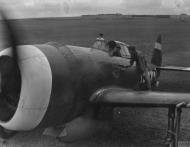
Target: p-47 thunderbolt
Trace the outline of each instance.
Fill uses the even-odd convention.
[[[96,131],[102,126],[107,127],[113,115],[113,107],[166,107],[169,109],[168,118],[168,134],[167,136],[168,146],[177,146],[178,139],[181,109],[184,107],[189,107],[190,99],[190,94],[186,93],[175,93],[150,91],[158,86],[159,77],[161,70],[184,71],[189,71],[189,68],[173,67],[162,67],[162,51],[161,36],[159,36],[155,44],[150,66],[143,56],[133,47],[118,41],[109,41],[105,43],[103,48],[98,46],[101,42],[97,42],[91,48],[68,45],[62,45],[58,43],[52,43],[28,45],[19,45],[18,36],[14,30],[14,24],[2,14],[7,30],[8,37],[11,47],[5,49],[0,52],[0,71],[1,75],[0,86],[0,115],[1,137],[7,138],[19,131],[27,131],[36,128],[44,128],[44,134],[57,137],[64,141],[74,141],[84,137]]]

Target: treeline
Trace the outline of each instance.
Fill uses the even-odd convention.
[[[133,17],[144,17],[142,18],[146,17],[157,18],[170,18],[170,15],[130,15]]]

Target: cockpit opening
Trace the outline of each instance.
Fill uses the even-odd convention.
[[[111,56],[116,56],[124,58],[131,59],[132,55],[131,56],[131,51],[129,49],[130,46],[126,44],[123,42],[111,40],[112,41],[107,41],[103,39],[96,39],[96,40],[93,44],[92,48],[98,49],[104,51],[109,52],[107,53]]]

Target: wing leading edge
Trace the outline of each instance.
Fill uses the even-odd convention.
[[[173,71],[177,71],[190,72],[190,67],[184,67],[170,66],[165,66],[163,67],[157,67],[158,70]]]
[[[126,89],[118,88],[106,88],[98,91],[94,94],[93,95],[90,99],[91,102],[99,104],[106,104],[116,106],[125,106],[152,107],[167,107],[172,105],[176,105],[183,102],[187,104],[190,103],[190,94],[188,93],[178,93],[162,92],[142,91],[135,91]]]

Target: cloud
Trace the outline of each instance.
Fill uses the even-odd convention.
[[[11,10],[15,17],[34,17],[65,16],[70,16],[87,14],[110,13],[136,14],[178,14],[183,12],[185,13],[189,13],[190,11],[190,1],[188,0],[95,0],[42,0],[0,0],[0,4],[4,5],[10,9]]]
[[[3,0],[0,0],[0,4],[7,8],[10,12],[14,13],[14,16],[12,17],[36,17],[61,16],[66,16],[69,12],[69,6],[67,2],[69,2],[69,0],[11,0],[7,1]]]
[[[183,13],[190,13],[190,1],[188,0],[162,0],[162,5],[163,9],[166,9],[172,13],[178,14]]]

